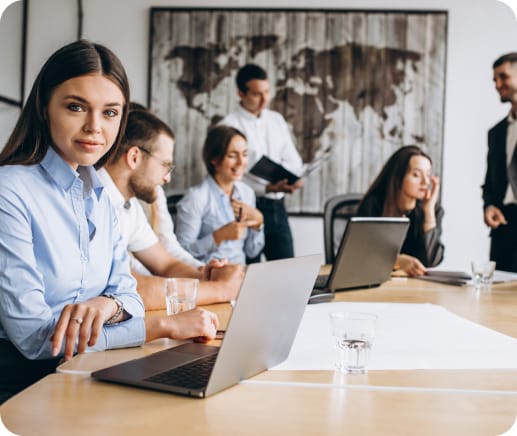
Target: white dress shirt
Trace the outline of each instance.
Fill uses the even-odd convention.
[[[517,141],[517,119],[511,110],[508,119],[508,125],[506,143],[506,147],[507,167],[510,164]],[[510,184],[508,184],[505,196],[503,203],[506,204],[517,203],[513,190]]]
[[[118,216],[120,232],[129,252],[136,252],[150,247],[158,242],[158,238],[152,229],[138,200],[134,197],[127,202],[126,201],[111,177],[105,169],[101,168],[97,172],[104,185]]]
[[[186,250],[179,243],[174,231],[174,224],[167,206],[167,199],[164,190],[161,186],[157,186],[157,211],[158,227],[155,231],[159,240],[170,254],[185,263],[190,265],[195,268],[199,268],[205,264],[196,259]],[[151,223],[151,205],[143,201],[139,200],[139,201],[149,222]],[[137,271],[143,274],[151,274],[141,263],[134,259],[136,263],[140,264]],[[142,268],[142,272],[140,272],[140,267]]]

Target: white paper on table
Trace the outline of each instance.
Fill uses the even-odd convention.
[[[458,316],[437,305],[429,304],[369,303],[352,303],[337,302],[314,305],[308,305],[290,353],[286,361],[270,369],[279,370],[332,370],[336,354],[330,328],[329,313],[335,311],[347,311],[372,313],[378,316],[375,337],[368,366],[369,370],[402,369],[471,369],[494,368],[517,368],[517,339],[504,335]]]
[[[493,278],[493,283],[504,283],[513,281],[517,281],[517,273],[509,272],[500,270],[496,270],[494,273]]]

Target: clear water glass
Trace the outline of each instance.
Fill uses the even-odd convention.
[[[485,260],[481,261],[472,261],[471,264],[472,273],[474,284],[476,290],[489,290],[491,289],[493,277],[496,265],[494,261],[488,261]]]
[[[199,279],[189,278],[167,278],[165,282],[165,293],[167,313],[169,315],[173,315],[181,312],[190,310],[196,308],[196,301],[199,283]]]
[[[335,347],[337,351],[335,366],[336,371],[349,374],[366,374],[372,346],[375,336],[375,332],[377,316],[373,314],[354,312],[333,312],[329,314],[330,318],[331,328],[335,341]]]

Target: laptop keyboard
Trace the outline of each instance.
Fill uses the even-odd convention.
[[[217,356],[217,354],[210,355],[184,365],[160,373],[147,378],[145,381],[186,388],[187,389],[200,389],[205,387],[208,383],[209,378]]]

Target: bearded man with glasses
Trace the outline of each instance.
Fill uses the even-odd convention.
[[[205,265],[194,259],[177,244],[173,255],[158,238],[147,218],[139,201],[153,205],[159,197],[164,195],[162,186],[171,181],[171,174],[174,169],[173,154],[175,136],[171,129],[155,115],[145,110],[137,109],[130,112],[125,133],[118,150],[104,167],[98,170],[99,175],[104,184],[118,215],[122,237],[132,257],[132,273],[138,283],[137,287],[147,310],[165,308],[164,284],[167,277],[188,277],[200,279],[197,302],[200,305],[230,301],[236,298],[243,276],[243,268],[239,265],[229,264],[224,260],[215,260]]]

